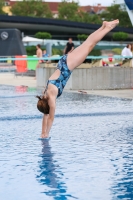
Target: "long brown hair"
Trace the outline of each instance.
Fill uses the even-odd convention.
[[[38,110],[44,114],[49,114],[50,106],[49,108],[48,102],[48,98],[43,96],[35,96],[39,99],[37,105]]]

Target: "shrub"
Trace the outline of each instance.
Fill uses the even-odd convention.
[[[87,39],[88,35],[84,34],[78,34],[77,36],[78,40],[83,41],[85,41]]]
[[[115,53],[117,55],[121,55],[121,53],[122,49],[120,48],[115,48],[111,50],[114,52],[112,53]]]
[[[128,38],[128,34],[124,32],[115,32],[117,33],[113,33],[113,39],[117,41],[124,41]]]
[[[36,55],[36,46],[27,46],[26,49],[27,55],[29,56]]]
[[[59,56],[63,55],[63,50],[54,48],[52,48],[52,55],[61,55]]]
[[[36,55],[36,46],[27,46],[26,49],[27,55],[30,56]],[[52,55],[63,55],[63,50],[54,48],[52,48]],[[47,49],[45,48],[45,47],[41,49],[43,50]]]
[[[99,49],[93,49],[89,54],[88,56],[101,56],[101,50]]]
[[[46,32],[37,32],[35,35],[36,38],[41,39],[51,39],[52,37],[52,35],[50,33]]]

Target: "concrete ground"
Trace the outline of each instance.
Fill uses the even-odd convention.
[[[15,73],[0,73],[0,85],[7,85],[18,86],[25,85],[23,86],[34,87],[35,89],[36,85],[36,81],[34,77],[24,76],[19,76],[15,77],[14,74]],[[133,99],[133,89],[126,89],[121,90],[88,90],[83,92],[87,92],[87,94],[97,95],[106,96],[112,97],[125,98]],[[80,91],[74,91],[70,90],[70,92],[76,92],[76,93]]]
[[[7,85],[18,86],[22,85],[30,87],[36,87],[36,81],[34,77],[24,76],[15,76],[14,73],[0,73],[0,84]]]
[[[133,89],[121,89],[119,90],[88,90],[84,91],[88,93],[86,94],[97,95],[112,97],[123,98],[133,99]],[[77,92],[76,90],[75,92]]]

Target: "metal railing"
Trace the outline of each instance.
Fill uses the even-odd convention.
[[[6,64],[10,65],[14,64],[13,60],[11,59],[15,57],[13,56],[0,56],[0,64]]]
[[[0,63],[8,63],[10,64],[15,63],[11,61],[22,60],[28,60],[26,61],[31,60],[31,61],[34,60],[42,60],[46,61],[44,60],[51,60],[49,61],[57,60],[57,61],[63,56],[59,56],[43,57],[39,57],[41,58],[36,57],[30,58],[26,57],[22,57],[18,58],[6,56],[4,57],[5,56],[0,56]],[[117,60],[128,59],[132,59],[133,57],[129,56],[113,55],[115,56],[87,56],[86,59],[99,60],[99,59],[112,58]]]

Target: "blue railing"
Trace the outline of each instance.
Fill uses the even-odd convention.
[[[53,55],[52,57],[48,57],[44,58],[45,57],[39,58],[38,57],[32,58],[25,57],[21,58],[9,57],[0,58],[0,62],[8,61],[23,60],[52,60],[50,61],[55,60],[59,61],[58,60],[63,56],[56,56],[54,57]],[[132,59],[133,57],[128,56],[124,56],[124,57],[120,55],[116,55],[112,56],[87,56],[86,59],[90,59],[95,60],[107,58],[112,58],[120,60],[125,58],[130,59]]]

